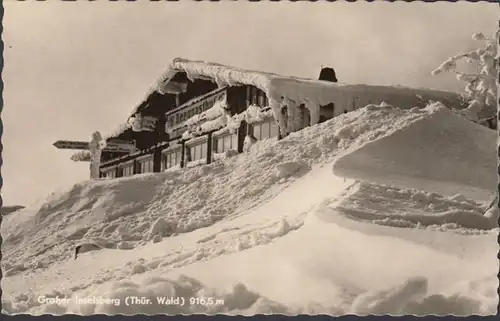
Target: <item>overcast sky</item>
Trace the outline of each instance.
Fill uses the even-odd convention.
[[[330,65],[336,69],[340,81],[350,83],[391,84],[461,90],[461,84],[450,76],[431,77],[429,72],[450,55],[475,46],[470,36],[477,31],[493,34],[499,17],[498,5],[486,3],[313,3],[199,3],[184,1],[177,3],[140,1],[111,3],[107,1],[64,3],[59,1],[39,2],[19,2],[6,0],[4,4],[5,10],[3,39],[5,43],[3,79],[5,84],[2,118],[4,124],[2,173],[4,182],[2,193],[5,204],[27,205],[61,188],[66,188],[89,177],[88,163],[75,163],[69,159],[73,151],[57,150],[52,144],[59,139],[88,140],[93,131],[98,130],[104,134],[124,120],[174,57],[218,62],[239,67],[316,78],[322,65]]]

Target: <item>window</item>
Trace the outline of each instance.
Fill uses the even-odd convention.
[[[251,96],[251,100],[252,104],[257,105],[258,103],[258,93],[257,88],[251,88],[253,89],[251,93],[252,93]]]
[[[140,173],[144,173],[153,172],[153,160],[150,156],[150,158],[143,160],[140,161]]]
[[[122,176],[132,176],[134,174],[133,167],[133,162],[127,164],[125,164],[122,169]]]
[[[279,132],[279,127],[277,123],[273,120],[269,120],[261,123],[255,124],[253,126],[253,133],[254,137],[258,140],[266,139],[274,137],[277,137]]]
[[[246,96],[247,104],[248,106],[251,102],[251,98],[252,88],[253,87],[249,86],[245,89],[247,89],[246,92]]]
[[[192,161],[191,152],[191,148],[188,146],[186,146],[185,151],[185,158],[186,162],[188,162]]]
[[[266,98],[267,98],[265,93],[261,90],[259,88],[258,93],[258,105],[262,107],[266,107],[267,105]]]
[[[194,146],[189,148],[190,156],[190,161],[192,161],[196,160],[196,151]]]
[[[216,152],[218,153],[222,153],[224,152],[224,148],[223,141],[219,138],[214,138],[214,143]]]
[[[176,124],[180,122],[180,114],[176,114],[175,117],[175,122]]]
[[[207,144],[205,143],[201,145],[201,152],[202,158],[206,158],[207,156]]]
[[[303,104],[299,106],[301,118],[302,121],[301,128],[306,128],[304,127],[310,126],[310,113],[308,109],[306,108],[304,104]]]
[[[270,138],[270,122],[266,122],[262,124],[261,131],[261,135],[262,139]]]
[[[320,123],[325,121],[334,117],[334,105],[333,103],[329,103],[328,105],[320,107]]]
[[[175,160],[176,165],[180,165],[182,156],[181,154],[181,150],[179,148],[178,152],[177,150],[175,154],[176,158],[175,156],[176,162]]]
[[[162,171],[169,168],[174,167],[180,164],[181,156],[181,150],[179,147],[178,149],[169,151],[162,154]]]
[[[103,174],[101,175],[105,178],[115,178],[116,176],[116,170],[114,168],[108,169],[110,168],[102,170],[101,170]]]
[[[254,124],[253,127],[253,136],[258,140],[262,139],[261,138],[261,124]]]
[[[200,160],[206,158],[207,154],[207,143],[204,143],[195,145],[189,147],[189,154],[191,159],[188,161],[191,161]]]
[[[234,134],[232,135],[231,136],[231,147],[232,149],[237,151],[238,149],[238,135]]]
[[[229,135],[223,137],[223,142],[224,150],[226,151],[230,149],[231,149],[231,139]]]
[[[233,150],[237,150],[238,148],[238,135],[236,134],[225,134],[227,135],[216,137],[214,139],[214,150],[218,153],[222,153],[227,151],[231,149]]]

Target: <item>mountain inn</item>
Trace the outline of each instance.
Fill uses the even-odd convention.
[[[91,161],[91,178],[112,178],[129,176],[141,173],[156,172],[211,163],[227,153],[243,153],[248,143],[268,139],[282,139],[290,133],[319,123],[369,104],[379,104],[383,102],[402,108],[425,107],[429,101],[441,101],[448,106],[463,108],[464,102],[460,95],[449,92],[393,86],[350,85],[338,82],[334,69],[327,67],[321,69],[317,79],[281,76],[273,73],[245,70],[215,63],[188,60],[177,58],[149,91],[142,102],[133,108],[128,119],[117,126],[115,130],[102,137],[97,131],[90,142],[58,141],[54,144],[57,148],[82,150],[72,160]]]

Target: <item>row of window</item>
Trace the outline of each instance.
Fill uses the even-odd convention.
[[[273,119],[268,121],[251,125],[251,130],[254,137],[258,140],[277,137],[279,132],[279,128],[277,124]],[[227,134],[223,136],[213,137],[213,151],[217,153],[223,153],[229,150],[238,150],[238,135],[236,134]],[[186,146],[186,162],[194,161],[203,159],[207,157],[207,143],[205,142],[196,145]],[[182,155],[181,148],[176,149],[162,154],[162,171],[169,168],[180,165]],[[152,156],[146,159],[138,161],[139,165],[139,173],[145,173],[154,171],[153,167],[154,165]],[[121,176],[130,176],[134,174],[133,164],[132,164],[119,168],[121,172]],[[103,171],[103,177],[114,178],[116,177],[116,171],[114,170]]]
[[[118,167],[118,173],[120,177],[131,176],[133,175],[133,163],[130,164],[122,167]],[[102,176],[105,178],[116,178],[117,176],[117,172],[116,168],[112,168],[110,169],[106,169],[102,170]]]

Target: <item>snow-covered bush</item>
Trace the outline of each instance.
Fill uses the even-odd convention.
[[[71,156],[71,160],[75,162],[90,162],[92,157],[90,151],[86,150],[82,150],[84,151],[79,151],[75,153]]]
[[[432,71],[432,75],[437,75],[443,72],[452,72],[456,74],[458,80],[466,82],[465,93],[470,102],[467,108],[462,111],[465,116],[474,121],[481,121],[482,119],[491,117],[495,115],[497,97],[496,78],[498,73],[497,52],[497,48],[495,42],[495,38],[490,38],[481,33],[477,33],[472,36],[473,39],[484,43],[484,47],[451,57],[442,63],[439,67]],[[457,63],[464,59],[467,63],[472,64],[477,67],[477,71],[473,73],[469,73],[457,71]]]

